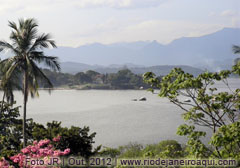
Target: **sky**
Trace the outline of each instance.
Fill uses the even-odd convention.
[[[240,0],[37,0],[0,0],[0,40],[8,40],[11,29],[8,26],[8,21],[12,21],[17,22],[19,18],[35,18],[39,24],[39,32],[50,33],[58,46],[68,46],[75,47],[87,44],[96,43],[100,43],[107,44],[121,42],[150,41],[155,40],[163,44],[167,44],[176,39],[183,37],[196,37],[212,33],[227,27],[231,27],[240,28]]]

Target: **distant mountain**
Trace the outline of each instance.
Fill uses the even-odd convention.
[[[75,73],[79,72],[83,72],[89,70],[93,70],[103,74],[110,73],[116,73],[120,70],[125,69],[130,69],[133,73],[138,74],[142,74],[149,71],[153,72],[157,75],[159,76],[162,75],[167,75],[173,68],[177,67],[181,68],[186,72],[196,75],[197,75],[203,72],[203,70],[189,66],[179,65],[163,65],[146,67],[132,64],[128,64],[122,65],[117,64],[108,66],[90,65],[79,63],[68,62],[65,62],[61,63],[62,72],[75,74]]]
[[[62,63],[61,64],[61,71],[67,73],[71,73],[73,74],[78,72],[82,72],[88,70],[92,70],[98,68],[99,68],[101,67],[97,65],[95,66],[81,63],[69,62],[64,62]]]
[[[240,28],[225,28],[217,32],[199,37],[185,37],[177,39],[166,45],[162,45],[156,41],[148,41],[126,42],[109,44],[107,45],[96,43],[85,45],[76,48],[66,47],[61,47],[54,49],[46,50],[46,55],[51,55],[58,56],[63,63],[62,66],[63,71],[67,72],[74,73],[88,69],[96,69],[102,72],[110,72],[115,71],[125,65],[130,68],[137,68],[161,65],[186,65],[200,68],[204,70],[207,69],[211,71],[218,71],[222,69],[231,68],[233,61],[238,56],[233,54],[232,49],[232,45],[240,45]],[[0,55],[2,59],[4,57]]]
[[[158,65],[188,65],[216,71],[231,66],[232,62],[236,57],[232,52],[232,45],[240,45],[240,28],[226,28],[211,34],[199,37],[184,37],[176,40],[164,46],[156,41],[141,41],[129,43],[117,43],[105,45],[97,43],[81,46],[77,48],[65,47],[60,47],[56,49],[47,50],[48,55],[54,55],[59,56],[62,62],[79,62],[92,65],[96,64],[101,65],[121,64],[130,63],[137,65],[151,66]]]

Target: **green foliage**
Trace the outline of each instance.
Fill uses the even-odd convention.
[[[206,132],[201,131],[197,131],[195,130],[195,126],[190,126],[185,124],[178,127],[177,134],[181,136],[187,136],[188,140],[186,150],[185,148],[186,155],[187,157],[204,158],[208,158],[211,154],[212,151],[208,149],[205,145],[205,144],[202,143],[201,138],[206,136]]]
[[[47,124],[46,128],[43,124],[35,123],[32,119],[28,119],[26,125],[26,136],[28,140],[27,142],[31,144],[34,140],[51,139],[60,135],[61,137],[61,141],[55,143],[57,149],[63,150],[67,148],[71,148],[71,154],[73,155],[85,157],[87,158],[95,154],[99,151],[101,146],[99,146],[95,149],[93,149],[94,138],[96,133],[89,134],[90,129],[87,127],[82,128],[73,126],[69,128],[61,126],[61,122],[54,121]],[[22,133],[22,121],[19,117],[19,107],[13,107],[4,101],[3,105],[2,110],[0,114],[0,157],[8,157],[13,155],[19,152],[22,147],[22,142],[23,138]]]
[[[143,156],[143,146],[140,144],[135,143],[131,143],[129,144],[124,146],[120,146],[119,149],[121,154],[120,157],[123,158],[135,158]]]
[[[177,141],[173,140],[166,140],[162,141],[158,144],[151,144],[146,146],[144,150],[144,156],[147,157],[151,157],[172,158],[179,158],[183,157],[183,150],[181,146]]]
[[[23,138],[22,131],[22,119],[18,118],[20,117],[19,111],[19,107],[13,107],[14,104],[10,104],[5,102],[0,102],[1,106],[0,119],[0,156],[7,157],[8,157],[17,153],[21,149],[23,145],[22,142]],[[29,139],[30,140],[31,135],[33,126],[33,122],[31,118],[26,121],[26,135]]]
[[[190,126],[185,124],[179,127],[177,133],[179,135],[188,137],[187,147],[186,148],[187,156],[199,158],[216,157],[220,158],[225,157],[230,157],[239,158],[240,149],[239,146],[240,138],[239,134],[240,130],[239,123],[240,95],[240,89],[232,90],[229,86],[228,81],[228,77],[233,74],[236,74],[240,76],[240,64],[239,62],[232,67],[232,70],[224,70],[217,73],[205,72],[195,77],[191,74],[185,72],[179,68],[175,68],[167,75],[161,78],[162,79],[157,78],[155,74],[151,72],[145,73],[143,76],[145,82],[151,85],[152,88],[160,89],[159,96],[168,98],[173,103],[182,109],[183,113],[182,115],[184,120],[191,124]],[[210,128],[212,131],[212,139],[210,142],[211,146],[209,150],[201,141],[201,138],[205,136],[207,132],[200,131],[196,131],[193,124]],[[228,91],[225,92],[220,92],[215,86],[216,81],[224,83]],[[187,101],[183,100],[187,98]]]
[[[34,126],[32,132],[32,139],[35,140],[40,140],[45,138],[50,139],[51,139],[59,135],[61,136],[61,141],[57,144],[56,148],[63,150],[67,148],[71,148],[71,154],[73,155],[85,157],[87,158],[97,153],[100,148],[100,146],[98,146],[94,151],[92,146],[94,142],[93,139],[97,133],[93,133],[89,135],[89,131],[90,131],[89,127],[85,127],[83,128],[71,126],[70,128],[64,127],[61,126],[61,122],[54,121],[50,123],[47,123],[47,127],[45,127],[41,124],[34,124]]]
[[[113,158],[114,158],[118,157],[121,153],[119,149],[112,148],[106,147],[101,151],[99,153],[100,156],[108,157],[106,156]]]
[[[80,72],[75,75],[74,76],[74,82],[76,82],[72,84],[80,84],[91,83],[92,81],[91,77],[87,74],[84,73],[84,72]]]
[[[99,154],[102,156],[106,156],[124,158],[148,158],[152,157],[154,158],[158,157],[163,158],[182,158],[184,155],[184,150],[178,142],[174,140],[165,140],[163,141],[162,141],[157,144],[149,144],[144,147],[143,145],[135,143],[131,143],[127,145],[118,147],[119,148],[106,148],[102,150]]]
[[[138,89],[143,86],[144,88],[149,87],[143,81],[142,77],[133,73],[129,70],[127,69],[121,70],[116,73],[106,74],[101,74],[97,72],[91,70],[84,72],[80,72],[74,75],[73,75],[66,73],[53,72],[49,70],[45,69],[43,70],[47,77],[52,81],[54,86],[59,87],[68,85],[70,88],[83,89]]]
[[[108,76],[108,80],[112,87],[116,89],[133,89],[138,88],[146,85],[144,85],[141,77],[137,75],[132,73],[130,70],[126,69],[122,70],[118,71],[119,72],[115,74],[111,74]]]
[[[21,143],[21,139],[22,137],[21,132],[18,131],[21,126],[22,123],[21,120],[17,119],[20,115],[19,114],[19,107],[13,107],[9,104],[5,102],[4,103],[0,102],[1,106],[2,104],[0,115],[0,156],[3,157],[9,156],[16,153],[19,149],[20,150]]]
[[[215,147],[219,149],[219,152],[222,158],[236,158],[240,159],[240,130],[240,121],[231,124],[223,126],[220,128],[218,130],[212,137],[210,143]]]
[[[10,36],[11,43],[6,42],[4,41],[0,41],[0,52],[6,50],[11,50],[12,56],[1,61],[1,68],[3,72],[3,76],[2,81],[3,85],[8,82],[13,80],[15,76],[23,79],[18,81],[18,84],[24,82],[23,86],[25,86],[26,93],[24,93],[28,95],[30,93],[32,97],[38,95],[37,90],[41,81],[42,86],[47,87],[52,87],[52,84],[38,66],[38,63],[43,63],[48,67],[53,70],[60,70],[60,66],[58,62],[58,58],[51,56],[46,56],[42,50],[42,49],[52,47],[56,47],[55,42],[51,38],[50,34],[38,34],[38,24],[35,19],[29,18],[31,19],[20,19],[18,24],[9,21],[9,26],[12,30]]]
[[[215,130],[220,127],[226,123],[225,116],[228,116],[228,120],[231,122],[235,122],[237,119],[237,111],[240,104],[239,99],[239,89],[235,90],[235,92],[229,91],[231,92],[218,92],[218,89],[214,87],[215,81],[221,81],[228,87],[229,87],[227,79],[232,72],[230,71],[222,71],[218,73],[214,73],[206,72],[194,78],[193,75],[183,72],[181,69],[175,68],[168,75],[163,77],[160,82],[152,73],[148,73],[144,74],[144,81],[151,84],[151,85],[159,88],[160,90],[159,97],[167,97],[170,101],[178,106],[185,111],[184,112],[183,116],[185,120],[194,122],[196,124],[209,127]],[[181,98],[181,96],[189,99],[192,103],[184,102]],[[231,107],[230,103],[235,103]]]
[[[97,72],[92,70],[89,70],[84,73],[89,77],[90,77],[91,80],[94,81],[99,77],[101,77],[101,74]]]

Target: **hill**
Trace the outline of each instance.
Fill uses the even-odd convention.
[[[56,49],[47,50],[47,54],[59,56],[62,62],[79,62],[92,65],[96,64],[101,65],[121,64],[130,63],[138,65],[150,66],[161,65],[187,65],[215,71],[231,66],[233,59],[237,57],[231,52],[232,45],[240,45],[240,28],[225,28],[214,33],[199,37],[185,37],[177,39],[166,45],[162,45],[156,41],[141,41],[129,43],[117,43],[105,45],[103,44],[97,43],[81,46],[76,48],[66,47],[60,47]]]
[[[181,65],[164,65],[152,66],[146,67],[138,65],[130,64],[118,65],[120,64],[111,65],[107,66],[91,65],[79,63],[68,62],[64,62],[62,63],[61,64],[62,72],[74,74],[79,72],[83,72],[89,70],[93,70],[100,73],[104,74],[109,73],[117,73],[119,70],[126,69],[126,68],[132,71],[133,73],[141,75],[142,74],[149,71],[154,72],[157,76],[167,75],[171,70],[172,69],[176,67],[182,68],[185,72],[192,73],[193,75],[197,75],[203,72],[203,70],[189,66]]]

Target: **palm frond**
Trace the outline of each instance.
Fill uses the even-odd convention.
[[[1,70],[4,74],[6,74],[10,67],[17,62],[18,62],[20,66],[20,61],[18,61],[22,59],[21,58],[20,56],[15,56],[13,57],[12,57],[5,59],[0,62],[0,66]],[[20,67],[21,66],[17,67],[20,68]]]
[[[43,55],[43,52],[32,52],[30,58],[34,61],[38,63],[43,63],[51,69],[55,71],[60,71],[61,69],[58,59],[58,57],[51,56],[47,56]]]
[[[14,81],[13,78],[15,75],[22,78],[22,89],[24,96],[24,102],[23,125],[23,146],[25,147],[27,141],[26,136],[26,107],[28,95],[34,96],[38,95],[39,82],[40,80],[48,84],[49,87],[53,87],[52,83],[38,67],[34,62],[42,62],[49,66],[50,68],[59,70],[60,68],[59,64],[56,57],[49,57],[45,56],[43,52],[38,52],[39,49],[47,48],[51,46],[56,48],[55,42],[50,39],[50,34],[43,34],[38,37],[37,30],[38,25],[36,19],[29,19],[25,20],[23,19],[19,19],[19,25],[13,22],[9,22],[9,26],[13,29],[10,35],[11,44],[1,41],[0,42],[0,52],[4,50],[9,49],[14,52],[14,56],[10,58],[0,62],[0,70],[4,71],[3,79],[4,83],[2,84],[5,88],[8,95],[8,99],[12,101],[12,88],[15,87],[12,82]]]
[[[22,90],[22,88],[20,84],[19,85],[18,77],[14,75],[12,75],[10,80],[8,80],[4,83],[1,83],[2,86],[1,86],[3,90],[5,93],[7,99],[7,103],[8,101],[11,105],[14,101],[14,97],[13,90]]]
[[[53,88],[53,86],[51,82],[47,77],[37,66],[34,62],[30,60],[31,71],[29,69],[28,74],[28,94],[29,92],[32,98],[36,96],[38,96],[39,80],[40,82],[40,84],[45,88],[49,88],[48,90],[50,94],[51,90],[50,88]]]
[[[40,96],[39,95],[38,90],[39,86],[38,82],[35,76],[32,75],[28,77],[28,94],[29,92],[32,98]]]
[[[232,49],[233,49],[234,54],[240,54],[240,46],[238,46],[234,45]]]
[[[19,71],[19,64],[20,63],[16,62],[11,66],[10,65],[7,71],[6,71],[4,76],[6,81],[10,80],[11,77],[14,72],[15,74],[15,71]]]
[[[16,23],[14,22],[9,21],[8,24],[8,26],[15,30],[17,32],[18,32],[18,28]]]
[[[4,41],[0,41],[0,52],[4,50],[8,50],[12,52],[17,55],[19,54],[19,51],[10,44]]]
[[[9,94],[9,99],[11,96],[11,91],[13,88],[25,90],[23,88],[24,86],[23,75],[26,74],[27,82],[27,98],[29,94],[33,95],[38,95],[38,91],[39,85],[45,87],[52,88],[53,86],[51,82],[38,66],[38,63],[43,63],[51,69],[55,71],[60,71],[60,66],[57,57],[49,56],[45,56],[43,51],[40,50],[51,47],[56,47],[55,41],[51,39],[50,34],[41,34],[39,37],[37,29],[39,23],[34,19],[19,19],[18,25],[14,22],[9,22],[9,26],[13,29],[10,35],[11,44],[4,41],[0,41],[0,52],[7,49],[15,54],[11,57],[6,59],[0,62],[0,69],[4,74],[2,78],[4,82],[2,83],[6,90]],[[18,86],[17,83],[23,83]]]
[[[22,88],[19,82],[20,80],[20,71],[16,70],[19,68],[17,67],[16,66],[14,70],[10,70],[10,68],[14,62],[14,60],[13,58],[9,58],[2,61],[1,60],[0,69],[2,76],[1,83],[1,87],[3,90],[6,96],[7,102],[9,102],[11,105],[14,101],[14,97],[13,90],[18,89],[16,90],[21,90]]]
[[[52,47],[55,48],[57,47],[54,40],[51,40],[51,38],[50,34],[43,34],[39,36],[38,36],[32,46],[29,50],[29,52],[36,51],[34,50],[40,49]]]
[[[34,77],[35,76],[41,80],[43,82],[44,86],[44,87],[53,88],[53,84],[51,82],[48,78],[36,64],[32,61],[31,62],[33,63],[31,63],[33,71],[32,72],[34,73]]]
[[[34,19],[29,19],[25,20],[23,19],[19,19],[19,27],[17,27],[16,23],[12,22],[9,22],[9,26],[14,29],[13,30],[10,35],[10,39],[15,42],[13,43],[18,46],[18,48],[24,51],[30,48],[34,40],[37,36],[37,27],[38,25],[36,20]]]

